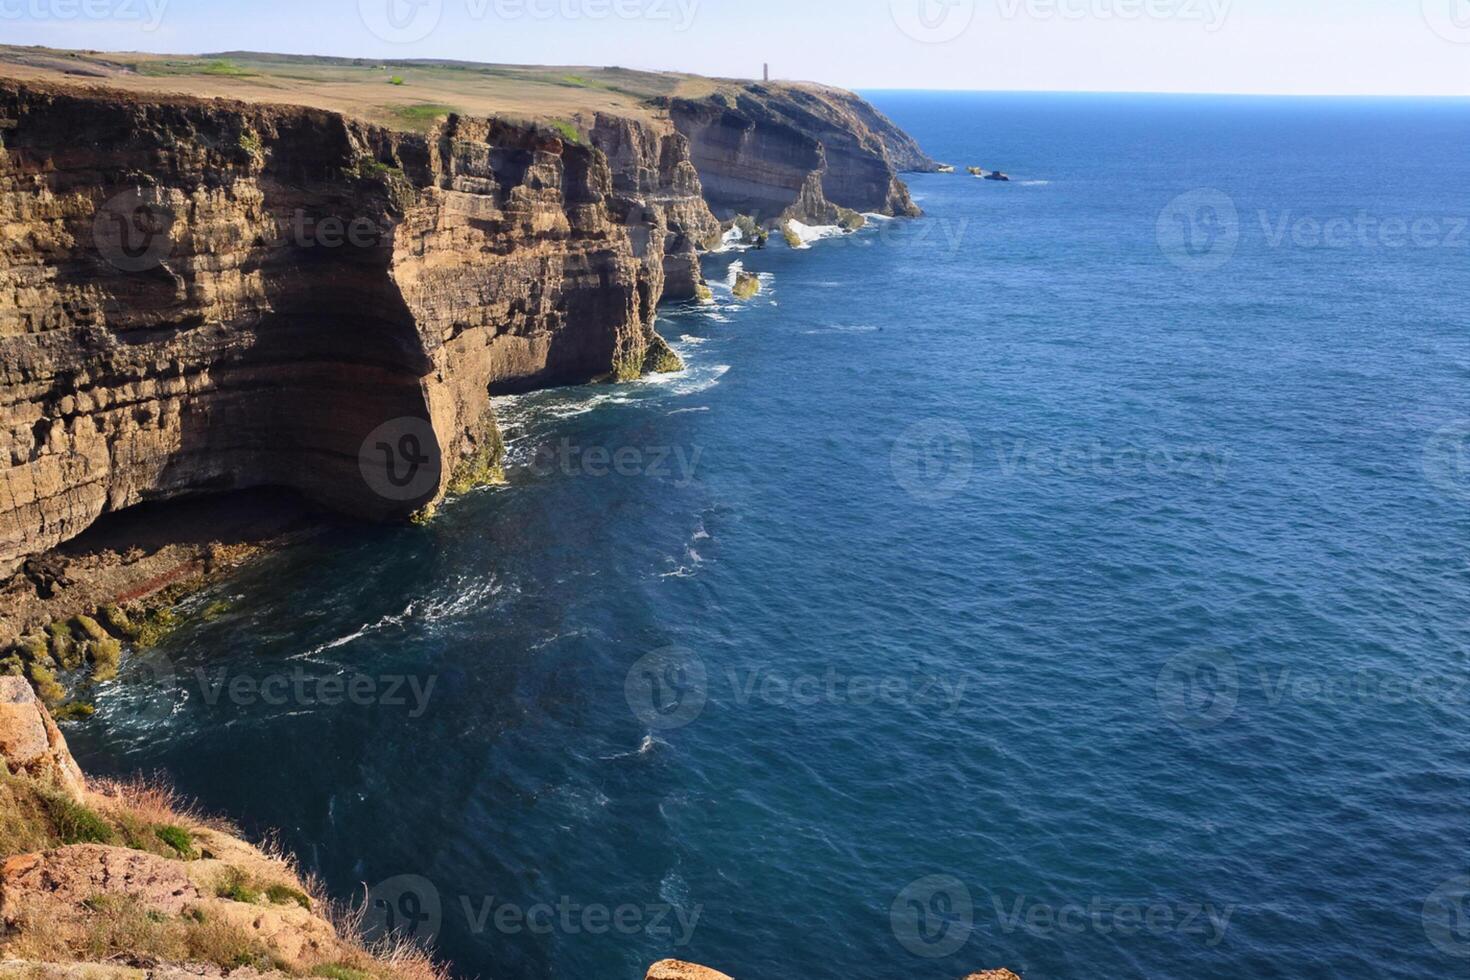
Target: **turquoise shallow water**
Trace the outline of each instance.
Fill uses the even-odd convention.
[[[459,499],[428,529],[345,529],[262,564],[224,590],[231,612],[191,624],[102,695],[97,719],[68,732],[86,768],[102,773],[166,768],[185,792],[282,839],[342,897],[372,885],[379,918],[433,937],[463,975],[627,979],[671,954],[742,976],[946,977],[1006,965],[1032,980],[1077,977],[1449,977],[1468,969],[1464,876],[1470,873],[1470,455],[1470,284],[1470,106],[1455,102],[874,94],[938,158],[1010,171],[1010,185],[933,174],[911,180],[927,219],[878,224],[851,238],[712,259],[717,284],[737,261],[766,282],[754,303],[666,309],[661,327],[692,365],[685,375],[635,385],[538,393],[502,404],[512,452],[511,486]]]

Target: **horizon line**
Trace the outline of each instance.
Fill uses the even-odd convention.
[[[1337,92],[1318,93],[1178,90],[1125,89],[1085,89],[920,87],[877,85],[852,85],[852,91],[969,94],[1102,95],[1140,95],[1188,97],[1209,96],[1240,98],[1308,98],[1339,99],[1362,98],[1470,100],[1470,94],[1425,93]],[[802,83],[793,79],[771,79],[775,81]]]

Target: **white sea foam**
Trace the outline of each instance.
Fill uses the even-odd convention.
[[[711,254],[718,254],[732,252],[740,252],[748,250],[752,246],[743,242],[743,235],[739,227],[732,227],[723,234],[720,245],[711,250]]]
[[[413,614],[417,600],[409,603],[401,613],[394,615],[385,615],[374,623],[364,624],[355,631],[313,648],[305,652],[288,658],[292,660],[309,660],[325,652],[345,646],[363,637],[390,627],[399,626],[406,622]]]
[[[807,225],[799,221],[792,220],[786,223],[788,228],[800,239],[801,243],[797,248],[802,249],[809,249],[813,243],[825,239],[843,236],[846,232],[840,227],[835,225]]]
[[[858,334],[876,332],[880,329],[876,326],[860,324],[854,325],[834,324],[804,331],[804,335],[845,334]]]

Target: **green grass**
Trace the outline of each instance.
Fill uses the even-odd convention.
[[[220,59],[207,62],[202,69],[203,74],[215,76],[236,77],[249,77],[254,74],[228,60]]]
[[[115,839],[114,830],[97,813],[64,797],[58,796],[44,796],[43,800],[58,837],[64,845],[92,843],[99,844],[111,844]]]
[[[454,114],[457,110],[449,105],[425,103],[407,106],[393,106],[389,109],[398,123],[417,131],[426,131],[434,126],[438,119],[447,115]]]
[[[255,73],[247,70],[227,59],[217,59],[206,61],[199,59],[179,59],[159,62],[151,61],[136,62],[133,67],[141,74],[152,77],[199,74],[224,77],[253,77]]]
[[[268,900],[274,904],[295,904],[306,910],[311,910],[311,900],[305,893],[297,889],[284,885],[277,884],[267,887],[265,894]]]
[[[194,847],[192,834],[186,829],[177,826],[166,825],[154,827],[154,836],[183,858],[187,860],[197,857],[198,853]]]
[[[230,868],[223,879],[217,884],[216,893],[218,897],[245,904],[258,904],[262,897],[262,892],[251,885],[245,873],[235,868]]]
[[[565,141],[573,143],[581,143],[583,138],[577,127],[569,121],[560,119],[551,121],[550,125]]]
[[[372,975],[364,971],[337,964],[325,964],[315,967],[312,971],[311,976],[321,978],[325,980],[373,980]]]

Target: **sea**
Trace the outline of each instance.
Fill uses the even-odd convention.
[[[280,840],[338,901],[365,905],[369,928],[430,943],[458,977],[634,980],[666,956],[698,962],[738,977],[952,978],[1004,966],[1031,980],[1074,978],[1434,978],[1470,975],[1470,101],[865,92],[955,173],[907,176],[923,219],[871,221],[857,233],[708,257],[713,304],[667,304],[658,321],[688,370],[625,385],[571,387],[496,400],[509,445],[508,484],[455,498],[428,527],[334,527],[191,600],[183,627],[97,692],[98,716],[66,728],[83,768],[99,776],[162,772],[205,809]],[[746,303],[731,294],[739,272],[758,275],[763,290]]]

